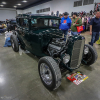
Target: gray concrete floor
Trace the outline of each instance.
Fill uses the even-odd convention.
[[[89,77],[89,78],[79,85],[77,86],[73,83],[67,80],[66,81],[66,77],[63,77],[61,86],[55,91],[50,92],[44,87],[39,77],[38,70],[38,59],[31,54],[24,54],[24,52],[21,56],[19,53],[15,53],[12,49],[11,47],[3,47],[4,43],[4,35],[2,36],[0,36],[0,100],[100,100],[100,44],[97,48],[97,46],[95,46],[97,50],[98,54],[98,59],[96,63],[91,66],[82,66],[77,70],[80,71],[81,71]],[[90,42],[91,36],[86,33],[83,33],[86,38],[86,43]]]

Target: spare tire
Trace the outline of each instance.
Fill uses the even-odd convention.
[[[11,44],[14,51],[17,52],[19,51],[19,45],[18,40],[16,35],[11,35],[10,40],[11,38]]]

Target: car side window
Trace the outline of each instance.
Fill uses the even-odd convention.
[[[32,28],[37,26],[37,19],[31,19],[31,26]]]
[[[29,23],[28,19],[24,19],[23,27],[24,27],[28,28],[29,27]]]
[[[48,19],[45,19],[44,21],[44,25],[47,26],[48,26]]]
[[[20,18],[19,21],[19,25],[25,28],[28,28],[29,27],[29,23],[28,19],[22,18]]]
[[[58,27],[59,25],[59,20],[55,20],[51,19],[50,21],[49,19],[49,26]]]

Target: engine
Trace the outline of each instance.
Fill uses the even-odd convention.
[[[53,56],[58,56],[63,49],[66,45],[66,41],[65,43],[63,39],[54,38],[48,46],[48,49],[47,49],[50,55]]]

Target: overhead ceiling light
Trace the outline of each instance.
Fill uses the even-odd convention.
[[[5,5],[0,5],[2,7]]]
[[[20,4],[16,4],[20,6],[22,4],[18,3]]]
[[[28,1],[25,0],[21,1],[26,3]]]
[[[2,2],[2,4],[6,4],[6,2]]]
[[[0,78],[0,84],[4,82],[4,79],[2,78]]]
[[[17,6],[14,6],[15,9]]]

